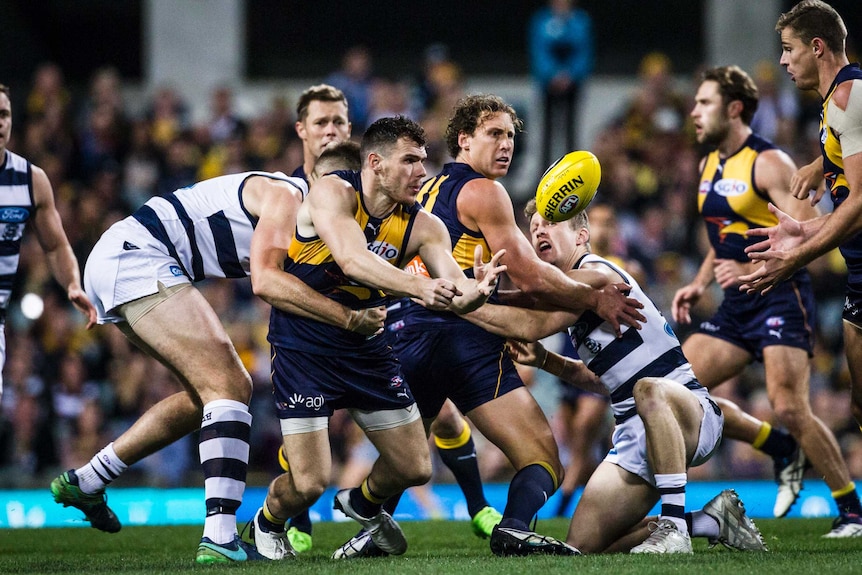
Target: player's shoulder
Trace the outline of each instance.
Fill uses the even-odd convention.
[[[830,103],[836,106],[843,111],[847,111],[854,108],[857,113],[862,114],[862,78],[854,78],[839,83],[831,95],[830,99]]]

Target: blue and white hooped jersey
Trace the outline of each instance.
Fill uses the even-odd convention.
[[[605,259],[593,254],[586,254],[575,264],[575,270],[587,263],[601,263],[609,266],[623,277],[631,287],[631,297],[643,303],[644,307],[641,311],[647,320],[640,330],[622,325],[622,338],[617,338],[611,326],[592,311],[584,312],[578,320],[568,331],[578,355],[589,369],[597,375],[610,394],[613,411],[618,424],[636,414],[633,389],[636,382],[643,377],[661,377],[673,380],[691,389],[701,388],[697,381],[689,363],[683,355],[680,342],[665,318],[644,292],[632,276]]]
[[[34,215],[35,205],[33,194],[32,171],[30,162],[18,155],[7,150],[0,166],[0,311],[7,308],[18,268],[21,242],[26,223]]]
[[[250,176],[261,176],[288,182],[307,195],[308,187],[304,180],[287,176],[280,172],[246,172],[212,178],[175,191],[165,196],[153,197],[125,220],[137,220],[157,241],[158,249],[176,259],[185,275],[194,283],[207,278],[241,278],[250,274],[250,254],[251,238],[258,219],[246,210],[242,197],[243,186]]]

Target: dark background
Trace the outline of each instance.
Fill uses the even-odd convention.
[[[425,0],[421,2],[400,0],[316,0],[304,1],[248,0],[246,27],[247,48],[246,65],[248,79],[322,76],[338,66],[344,49],[359,43],[368,45],[374,55],[376,71],[381,75],[400,76],[419,65],[424,48],[435,41],[445,43],[468,74],[527,74],[526,31],[530,16],[545,0]],[[130,81],[144,81],[143,0],[0,0],[0,82],[14,85],[29,82],[36,66],[47,59],[59,63],[72,86],[84,84],[98,66],[111,63]],[[671,55],[677,73],[692,72],[703,60],[703,0],[582,0],[580,4],[594,17],[597,46],[597,72],[603,74],[633,74],[641,57],[650,50],[661,50]],[[834,0],[830,3],[843,14],[851,35],[858,37],[862,22],[861,0]],[[785,10],[796,2],[787,0]]]

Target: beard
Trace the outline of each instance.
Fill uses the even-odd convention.
[[[704,131],[702,135],[701,143],[710,147],[718,147],[727,136],[729,132],[729,123],[723,118],[716,128],[710,131]]]

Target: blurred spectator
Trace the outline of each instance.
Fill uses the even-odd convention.
[[[61,355],[58,374],[54,381],[49,382],[52,397],[53,419],[52,425],[57,451],[60,457],[61,467],[70,468],[80,466],[89,461],[91,452],[95,452],[102,441],[101,430],[103,423],[102,393],[100,384],[90,379],[87,367],[79,354],[68,352]]]
[[[148,121],[140,119],[133,122],[130,133],[129,149],[122,166],[122,178],[123,182],[122,193],[123,202],[132,210],[136,209],[154,194],[159,176],[159,160],[156,148],[152,141],[151,126]]]
[[[368,48],[363,45],[357,45],[348,49],[343,57],[341,67],[326,77],[324,83],[329,84],[343,91],[348,101],[351,121],[357,134],[362,134],[369,123],[369,116],[371,109],[373,78],[372,56]]]
[[[64,74],[58,64],[48,62],[40,65],[35,72],[33,80],[33,85],[27,97],[25,117],[28,122],[37,118],[53,115],[68,120],[68,114],[71,103],[71,95],[65,84]]]
[[[161,153],[165,152],[169,145],[190,127],[189,109],[187,105],[174,88],[165,85],[157,89],[145,113],[146,118],[150,125],[152,142]]]
[[[774,63],[770,60],[763,60],[756,65],[754,73],[754,79],[759,91],[759,100],[757,109],[751,123],[752,130],[782,148],[791,151],[796,147],[799,115],[798,90],[793,88],[786,82],[779,83],[778,72]]]
[[[548,5],[538,10],[532,17],[529,28],[528,39],[531,73],[543,98],[543,120],[541,166],[547,166],[558,157],[576,148],[577,139],[575,131],[578,121],[579,100],[583,85],[592,73],[594,62],[594,43],[591,17],[586,11],[578,7],[578,0],[549,0]],[[563,141],[563,147],[552,145],[558,139]]]
[[[638,69],[639,85],[634,96],[618,116],[616,123],[623,129],[623,144],[628,153],[640,157],[647,153],[650,147],[656,146],[654,139],[658,134],[666,133],[683,132],[688,116],[689,99],[683,97],[675,88],[670,57],[660,52],[651,52],[642,59]]]
[[[206,123],[206,133],[209,145],[216,145],[225,142],[234,137],[244,137],[247,127],[245,122],[234,108],[234,97],[233,90],[226,86],[219,86],[211,92],[211,114],[209,119]]]

